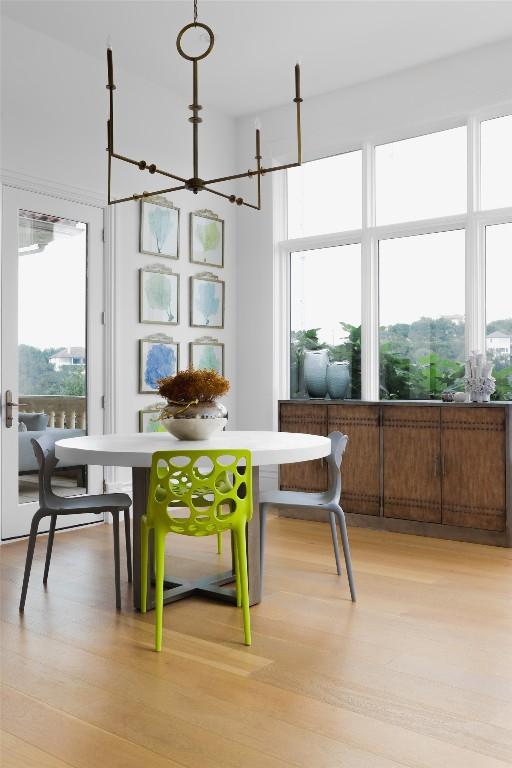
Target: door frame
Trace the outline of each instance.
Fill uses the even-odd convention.
[[[0,212],[3,207],[4,189],[12,188],[29,193],[46,195],[73,203],[91,206],[102,210],[103,222],[103,265],[102,276],[103,282],[104,332],[103,357],[103,386],[104,400],[103,423],[104,432],[115,432],[118,421],[116,407],[115,387],[119,379],[116,374],[118,363],[115,353],[118,328],[116,320],[118,304],[116,286],[115,230],[116,212],[114,208],[107,206],[105,197],[89,190],[57,183],[2,168],[0,172]],[[117,468],[104,468],[104,489],[110,490],[116,488]],[[2,358],[2,318],[0,312],[0,361]],[[2,217],[0,213],[0,243],[2,242],[3,228]],[[13,539],[2,540],[0,534],[0,545],[10,543]],[[2,475],[0,471],[0,500],[2,497]],[[0,281],[2,278],[2,262],[0,258]],[[2,520],[2,511],[0,506],[0,532]],[[0,440],[0,460],[2,447]]]

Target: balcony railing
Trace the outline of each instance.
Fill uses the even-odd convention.
[[[40,395],[19,395],[20,408],[20,412],[34,412],[47,414],[49,418],[48,423],[48,427],[54,428],[77,429],[86,429],[86,397],[82,396]]]

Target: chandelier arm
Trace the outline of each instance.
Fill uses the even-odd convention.
[[[257,210],[261,210],[261,202],[259,198],[257,205],[246,202],[242,197],[238,197],[234,195],[230,195],[218,191],[209,187],[204,186],[202,190],[224,198],[230,202],[235,203],[239,206],[247,206]]]
[[[109,200],[109,205],[130,201],[149,198],[159,195],[173,192],[182,190],[186,188],[185,185],[181,185],[170,188],[166,188],[152,192],[144,192],[139,194],[135,194],[122,198],[117,199]]]
[[[111,157],[136,166],[141,170],[146,170],[152,174],[161,175],[184,183],[188,180],[184,178],[158,168],[153,164],[149,165],[144,161],[138,161],[123,155],[113,152]]]
[[[251,170],[241,173],[228,176],[211,179],[204,181],[204,184],[207,185],[245,178],[251,178],[255,176],[263,176],[268,173],[297,167],[301,164],[298,162],[291,163],[272,167],[260,167],[259,169]]]
[[[204,186],[204,191],[209,192],[217,196],[223,197],[231,202],[235,202],[236,200],[236,196],[226,194],[214,189]]]

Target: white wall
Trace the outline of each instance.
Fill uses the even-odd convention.
[[[104,200],[106,194],[106,123],[107,117],[106,58],[93,58],[4,17],[2,21],[2,125],[1,166],[3,170],[27,176],[29,187],[32,179],[49,186],[78,188]],[[226,283],[226,321],[224,330],[209,332],[225,343],[226,376],[231,380],[233,393],[226,398],[232,429],[235,424],[236,397],[236,225],[237,213],[230,204],[205,193],[194,196],[187,191],[169,195],[181,211],[180,260],[174,261],[139,254],[139,203],[127,203],[116,207],[116,256],[117,334],[116,362],[119,373],[117,411],[119,415],[118,432],[132,432],[138,430],[138,410],[155,401],[155,396],[138,394],[138,339],[154,332],[165,332],[181,342],[181,368],[188,365],[188,342],[206,334],[206,330],[189,328],[188,276],[204,270],[188,261],[188,213],[208,206],[225,219],[225,269],[215,270]],[[115,58],[114,50],[116,114],[116,149],[126,155],[151,162],[187,177],[191,174],[191,127],[186,99],[129,74]],[[160,261],[181,274],[180,327],[138,324],[138,268]],[[207,108],[207,99],[200,128],[200,169],[205,178],[228,174],[235,167],[235,128],[233,120]],[[120,195],[167,186],[165,177],[152,177],[118,163],[114,167],[114,193]],[[174,75],[169,71],[169,86]]]
[[[360,85],[308,99],[307,70],[302,71],[303,161],[361,147],[365,141],[383,141],[402,138],[450,126],[454,121],[466,119],[470,113],[511,101],[512,39]],[[277,182],[267,175],[264,179],[263,210],[259,215],[245,209],[239,220],[237,290],[239,306],[238,325],[241,342],[238,348],[238,408],[240,428],[272,429],[275,424],[277,398],[289,396],[280,387],[276,363],[280,350],[276,343],[277,333],[275,308],[285,297],[276,280],[274,249],[275,235],[283,223],[273,218],[272,184]],[[295,159],[295,124],[294,105],[290,104],[261,114],[263,165],[275,160],[288,162]],[[238,165],[245,169],[254,154],[254,115],[238,121]],[[251,193],[248,185],[241,185],[240,193],[249,197]]]

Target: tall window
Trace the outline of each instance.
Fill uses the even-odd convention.
[[[288,239],[283,245],[288,253],[290,276],[290,396],[295,397],[321,397],[321,388],[308,389],[305,371],[314,357],[321,367],[345,359],[350,378],[347,397],[370,399],[439,399],[443,392],[463,390],[463,364],[470,350],[486,351],[493,362],[498,386],[493,399],[512,399],[512,115],[468,121],[473,136],[480,136],[480,146],[467,140],[468,126],[461,125],[442,131],[375,145],[366,144],[362,150],[309,162],[288,172]],[[486,263],[486,282],[481,278]]]
[[[376,173],[376,198],[377,224],[388,224],[446,216],[465,212],[467,203],[466,176],[466,127],[461,127],[450,130],[377,146],[375,151]]]
[[[290,238],[325,234],[331,232],[359,229],[362,224],[362,152],[356,151],[306,163],[300,167],[289,170],[287,194],[288,202],[288,234]]]
[[[483,209],[494,209],[512,205],[512,116],[483,121],[481,128],[481,164],[482,184],[481,199]]]
[[[486,227],[486,347],[487,357],[493,361],[493,374],[496,379],[496,390],[495,399],[504,400],[512,400],[512,223],[490,226]]]
[[[379,243],[380,313],[380,395],[382,399],[437,399],[445,389],[462,388],[464,350],[465,308],[464,266],[465,258],[465,234],[463,230],[384,240]]]
[[[361,248],[358,244],[291,253],[290,316],[291,335],[290,340],[290,385],[292,398],[319,397],[336,397],[361,398]]]

